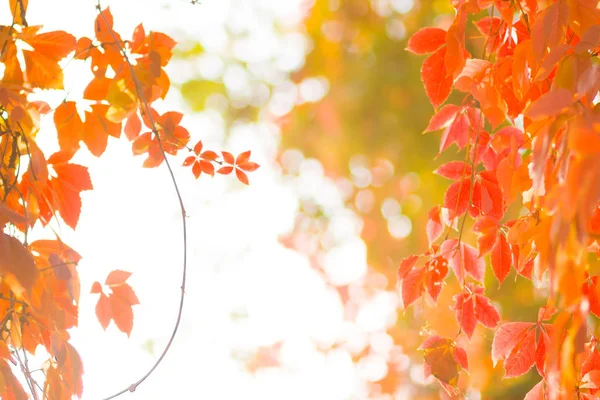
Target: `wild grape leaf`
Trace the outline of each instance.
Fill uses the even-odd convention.
[[[454,78],[461,72],[469,55],[465,48],[465,30],[468,12],[459,11],[453,23],[448,30],[446,36],[447,48],[447,52],[445,55],[445,66],[447,75]]]
[[[472,169],[471,166],[463,161],[451,161],[442,165],[434,171],[434,173],[443,177],[456,181],[462,179],[470,178]]]
[[[457,357],[457,350],[458,348],[453,340],[441,337],[437,335],[433,335],[425,340],[419,349],[424,351],[424,356],[427,372],[431,374],[442,382],[455,387],[458,381],[458,377],[461,367],[468,366],[466,359],[466,354],[463,349]]]
[[[48,161],[56,173],[56,178],[51,178],[48,184],[47,197],[51,202],[51,208],[56,211],[59,211],[62,218],[68,226],[75,229],[77,225],[82,205],[80,195],[81,191],[94,189],[93,188],[87,167],[76,164],[72,164],[67,162],[71,155],[64,153],[56,153],[49,157]]]
[[[445,63],[446,47],[443,47],[437,50],[424,61],[421,68],[421,79],[424,85],[426,93],[431,103],[435,109],[438,109],[441,104],[443,104],[448,97],[451,91],[453,82],[452,76],[448,76]]]
[[[431,247],[434,242],[440,237],[443,232],[444,225],[441,220],[440,210],[441,212],[440,206],[436,206],[431,209],[428,215],[428,221],[426,227],[426,232],[428,239],[429,246]]]
[[[401,280],[405,278],[407,274],[411,271],[418,260],[420,256],[414,255],[410,255],[402,260],[400,264],[400,266],[398,270],[398,279]]]
[[[497,364],[499,360],[506,359],[517,345],[525,336],[530,329],[535,324],[524,322],[509,322],[500,326],[495,333],[492,345],[492,359],[494,367]]]
[[[567,109],[573,104],[573,96],[567,89],[559,88],[542,95],[525,110],[525,114],[530,118],[537,120],[555,116]]]
[[[84,126],[83,122],[77,111],[75,102],[68,101],[60,104],[56,109],[53,117],[57,132],[60,149],[65,152],[73,155],[80,147],[79,143],[82,137]]]
[[[512,263],[512,252],[505,236],[501,233],[496,235],[496,240],[491,250],[491,262],[494,273],[500,284],[501,285],[509,273]]]
[[[118,328],[129,336],[133,327],[133,313],[132,306],[140,303],[130,284],[125,283],[132,273],[120,270],[114,270],[108,276],[104,284],[110,289],[111,293],[107,295],[102,291],[102,286],[99,282],[95,282],[92,286],[91,293],[101,295],[96,306],[96,315],[103,329],[107,328],[112,319]]]
[[[446,43],[446,31],[442,29],[433,27],[427,27],[421,29],[413,34],[408,41],[408,45],[406,49],[416,54],[425,54],[433,52]]]
[[[465,332],[468,337],[471,338],[475,330],[477,323],[477,319],[475,313],[475,309],[474,305],[473,298],[469,293],[462,293],[455,296],[455,303],[456,317],[457,321],[463,332]]]
[[[437,256],[428,262],[425,266],[426,270],[425,277],[425,284],[427,291],[433,300],[436,302],[442,287],[443,282],[446,277],[448,273],[448,263],[446,259],[441,256]]]
[[[64,31],[55,31],[36,34],[40,27],[25,27],[20,38],[29,44],[34,50],[23,50],[23,56],[25,61],[27,81],[34,87],[45,89],[63,89],[63,72],[58,62],[72,51],[74,50],[76,42],[74,36]]]
[[[405,309],[423,294],[424,289],[425,269],[423,268],[417,268],[419,269],[414,269],[408,273],[402,281],[402,296],[403,304]]]
[[[528,372],[535,363],[536,355],[536,333],[534,329],[528,331],[523,339],[519,341],[505,360],[504,364],[505,372],[504,376],[507,378],[520,376]]]
[[[576,35],[581,36],[592,27],[597,26],[600,15],[600,11],[598,8],[598,4],[597,0],[569,0],[567,1],[569,12],[568,25]]]
[[[531,37],[533,54],[538,63],[542,60],[548,50],[554,48],[564,39],[569,18],[569,8],[567,4],[567,0],[558,0],[545,9],[537,17],[531,29]]]
[[[108,120],[106,116],[109,106],[106,104],[93,104],[90,111],[85,111],[85,119],[82,139],[92,154],[99,158],[104,152],[108,142],[108,135],[119,138],[121,134],[121,123],[115,123]]]
[[[582,292],[587,298],[589,303],[590,311],[595,315],[600,318],[600,287],[598,284],[599,276],[592,276],[585,282],[582,288]]]
[[[477,176],[477,185],[479,190],[473,192],[477,193],[478,197],[473,199],[473,206],[479,211],[474,214],[477,216],[481,214],[490,216],[498,220],[499,220],[503,217],[505,207],[502,192],[497,180],[494,172],[490,171],[481,171]]]
[[[528,392],[524,398],[524,400],[546,400],[547,396],[546,398],[545,381],[543,380],[539,382]]]
[[[427,128],[425,129],[424,133],[448,128],[453,122],[461,109],[459,106],[452,104],[447,104],[437,111],[431,118]]]
[[[478,322],[489,328],[495,328],[500,320],[500,316],[498,312],[487,297],[483,295],[483,288],[475,286],[471,284],[467,284],[467,290],[455,296],[455,303],[454,308],[456,312],[457,321],[462,329],[470,339],[474,332]]]
[[[488,298],[481,294],[474,295],[475,301],[475,313],[478,321],[483,325],[491,329],[495,328],[500,320],[500,315],[496,308],[493,306]]]
[[[9,364],[4,360],[0,360],[0,376],[2,376],[2,385],[0,385],[0,396],[2,399],[13,400],[28,400],[29,396],[25,392],[23,388],[17,379],[14,375]]]
[[[443,207],[450,211],[450,218],[458,217],[465,213],[469,205],[471,185],[470,178],[465,178],[450,185],[445,193]]]
[[[12,291],[21,299],[26,292],[30,296],[31,292],[39,274],[32,255],[28,249],[17,239],[4,233],[0,232],[0,275],[2,275],[4,282],[8,284]]]
[[[13,17],[13,23],[21,25],[27,25],[25,21],[27,8],[28,4],[28,0],[9,0],[9,4],[11,13]]]
[[[485,261],[481,256],[480,258],[476,249],[462,241],[459,247],[457,239],[450,239],[443,242],[441,246],[441,253],[445,255],[456,276],[459,281],[463,281],[463,270],[477,280],[482,282],[485,272]]]

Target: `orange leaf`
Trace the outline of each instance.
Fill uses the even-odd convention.
[[[224,161],[229,164],[235,164],[234,158],[232,154],[228,152],[224,151],[222,153]]]
[[[54,122],[57,130],[59,147],[64,151],[71,154],[75,153],[79,148],[79,142],[82,137],[84,126],[80,116],[77,111],[75,102],[70,101],[59,104],[54,114]]]
[[[235,168],[236,175],[239,180],[243,183],[247,185],[249,185],[249,183],[247,175],[241,170],[237,168]]]
[[[4,282],[8,284],[13,292],[19,297],[22,297],[25,292],[30,295],[39,274],[32,255],[23,245],[18,239],[3,233],[0,233],[0,267],[0,273],[4,278]]]
[[[120,297],[111,294],[110,299],[110,303],[112,311],[112,316],[113,320],[117,326],[121,331],[125,333],[129,336],[131,333],[133,326],[133,313],[131,305],[129,304]]]
[[[13,17],[13,23],[21,25],[26,25],[25,21],[25,17],[28,4],[28,0],[9,0],[9,4],[11,13]]]
[[[133,141],[136,137],[137,138],[141,130],[141,122],[136,112],[130,114],[125,125],[124,130],[126,136],[129,141]]]
[[[95,281],[92,286],[90,294],[95,294],[102,293],[102,287],[100,283],[96,281]]]
[[[233,167],[231,166],[224,166],[226,167],[221,167],[218,171],[217,169],[217,173],[224,174],[224,175],[229,174],[233,171]]]
[[[121,270],[114,270],[109,273],[109,274],[106,279],[105,284],[108,286],[116,286],[124,284],[127,279],[131,276],[131,272],[129,272]]]
[[[100,297],[98,301],[95,309],[96,315],[103,329],[106,330],[112,318],[112,310],[111,303],[108,298],[104,293],[100,293]]]
[[[242,164],[248,161],[249,161],[251,155],[251,151],[245,151],[237,156],[236,161],[235,160],[236,165]]]

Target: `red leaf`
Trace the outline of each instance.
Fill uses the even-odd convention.
[[[509,245],[505,237],[502,233],[498,233],[495,243],[491,251],[491,262],[494,273],[500,284],[502,284],[505,279],[509,274],[512,262],[512,253]]]
[[[424,132],[430,132],[447,128],[452,124],[456,117],[457,113],[461,110],[459,106],[453,104],[449,104],[444,106],[435,113],[431,119],[428,126]]]
[[[423,294],[424,286],[425,268],[418,268],[411,271],[406,275],[402,282],[402,296],[403,304],[405,309],[418,298]]]
[[[476,205],[484,215],[488,215],[498,220],[502,218],[504,214],[504,202],[501,189],[499,185],[494,172],[486,171],[481,171],[478,175],[481,185],[481,198],[479,204]]]
[[[462,348],[457,346],[455,349],[455,359],[456,361],[463,369],[468,370],[468,357],[466,351]]]
[[[446,43],[446,31],[439,28],[429,27],[421,29],[413,34],[408,41],[407,50],[417,54],[425,54],[433,52]]]
[[[525,395],[524,400],[546,400],[546,395],[545,384],[544,380],[543,380],[539,382]]]
[[[472,170],[470,165],[462,161],[451,161],[444,164],[434,171],[434,173],[443,177],[453,180],[459,180],[465,178],[465,179],[471,176],[471,172]]]
[[[460,249],[457,248],[459,242],[455,239],[450,239],[443,242],[441,246],[441,253],[445,255],[456,276],[459,281],[463,281],[463,269],[470,275],[477,280],[481,282],[483,279],[485,272],[485,262],[483,258],[478,256],[477,250],[471,246],[463,242],[460,243]]]
[[[415,255],[410,255],[402,260],[400,264],[400,266],[398,270],[398,280],[401,280],[405,278],[407,274],[411,271],[419,258],[419,256]]]
[[[473,302],[473,298],[470,294],[462,293],[454,297],[456,301],[455,307],[457,322],[458,322],[462,330],[466,333],[469,338],[471,338],[473,334],[477,324],[477,318],[475,312],[475,308]]]
[[[499,360],[507,358],[511,353],[517,344],[524,338],[528,331],[533,325],[532,323],[520,322],[510,322],[502,325],[498,328],[495,334],[492,345],[492,357],[493,365],[495,366]]]
[[[463,179],[463,180],[456,182],[449,186],[445,194],[444,199],[443,207],[450,210],[450,218],[458,217],[465,213],[469,205],[471,183],[470,179]]]
[[[535,363],[536,343],[536,333],[534,328],[526,333],[525,337],[517,344],[511,353],[506,359],[504,363],[505,373],[506,378],[519,376],[528,372]]]
[[[426,264],[426,271],[425,282],[427,290],[432,299],[436,301],[439,294],[441,290],[443,282],[448,273],[448,263],[446,259],[442,256],[438,256]]]
[[[475,296],[475,313],[478,320],[485,326],[489,328],[495,328],[500,320],[500,316],[496,308],[491,304],[490,300],[486,297],[479,294]]]
[[[451,91],[453,82],[452,76],[448,76],[445,63],[446,47],[442,47],[426,59],[423,63],[421,70],[421,79],[424,84],[426,93],[431,103],[435,109],[438,109],[441,104],[443,104],[448,97]]]
[[[429,246],[431,247],[432,243],[440,237],[443,232],[443,224],[441,220],[440,211],[440,206],[436,206],[431,209],[428,215],[428,221],[426,227],[426,232],[428,239]]]

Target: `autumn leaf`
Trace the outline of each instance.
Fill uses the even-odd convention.
[[[439,28],[427,27],[421,29],[413,34],[408,41],[408,45],[406,49],[416,54],[425,54],[433,52],[446,43],[446,31]]]
[[[428,215],[428,221],[426,227],[426,232],[428,239],[429,247],[442,235],[444,226],[441,220],[441,216],[440,214],[441,210],[439,206],[435,206],[435,207],[431,209]]]
[[[456,239],[448,239],[442,243],[440,250],[446,257],[457,278],[462,281],[465,272],[482,283],[485,272],[485,262],[483,258],[478,255],[478,251],[470,245],[461,240],[460,245]]]
[[[500,233],[496,236],[496,240],[491,250],[491,262],[494,273],[500,284],[501,285],[509,273],[512,262],[512,253],[504,235]]]
[[[118,329],[130,336],[133,326],[133,315],[132,306],[140,303],[137,296],[129,284],[126,283],[127,279],[131,276],[130,272],[119,270],[114,270],[106,277],[105,284],[111,292],[107,295],[103,292],[102,285],[98,282],[94,282],[91,291],[92,294],[101,294],[96,305],[96,315],[103,329],[107,328],[111,320],[113,320]]]
[[[0,274],[11,289],[17,296],[22,298],[26,292],[31,297],[31,292],[38,277],[38,270],[35,264],[33,257],[27,248],[17,239],[4,233],[0,233],[0,267]]]
[[[456,386],[461,368],[468,367],[468,362],[464,350],[456,346],[455,342],[449,339],[441,337],[437,335],[433,335],[426,339],[421,345],[419,349],[424,351],[424,355],[426,371],[426,375],[431,374],[442,382],[452,386]]]
[[[407,274],[402,281],[402,296],[403,304],[405,309],[423,294],[424,289],[425,269],[423,268],[417,268],[419,269],[414,269]]]
[[[421,79],[424,85],[426,93],[434,109],[438,109],[440,105],[442,105],[448,97],[451,91],[453,81],[452,76],[448,76],[445,63],[446,47],[442,47],[429,56],[423,63],[421,70]]]

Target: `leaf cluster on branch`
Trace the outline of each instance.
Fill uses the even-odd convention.
[[[185,233],[185,211],[167,156],[174,156],[183,150],[195,153],[199,161],[186,160],[185,165],[193,164],[192,171],[197,179],[202,171],[213,176],[215,164],[222,175],[235,171],[240,182],[248,184],[247,172],[255,171],[259,165],[250,161],[250,150],[235,158],[230,152],[222,152],[222,158],[212,151],[202,151],[202,142],[188,148],[191,134],[180,124],[184,115],[175,111],[159,113],[152,105],[167,95],[171,83],[164,69],[170,61],[176,42],[163,32],[146,32],[141,23],[128,41],[113,28],[113,17],[109,9],[97,6],[98,14],[93,24],[94,36],[77,38],[63,30],[45,32],[41,25],[30,26],[26,17],[28,0],[8,0],[13,19],[11,26],[0,26],[0,61],[3,65],[3,74],[0,79],[0,383],[0,397],[6,399],[45,398],[56,400],[82,396],[83,363],[77,351],[69,342],[69,330],[78,324],[80,284],[77,268],[81,256],[60,239],[28,241],[28,232],[37,224],[51,230],[60,220],[73,229],[77,228],[81,210],[81,192],[94,189],[87,167],[73,162],[73,157],[85,146],[93,156],[102,157],[110,137],[118,140],[123,132],[131,143],[133,155],[145,155],[143,166],[149,168],[167,164],[180,202]],[[133,327],[133,306],[140,302],[127,281],[131,272],[116,270],[108,275],[104,285],[94,282],[90,292],[100,295],[96,308],[97,317],[104,330],[113,320],[119,330],[129,335]],[[64,91],[63,63],[68,56],[70,61],[88,64],[93,76],[79,99],[64,99],[54,110],[47,102],[30,100],[31,95],[42,90]],[[60,150],[47,156],[37,143],[45,132],[40,130],[40,119],[52,113]],[[50,357],[41,367],[45,379],[39,382],[32,375],[26,354],[36,354],[42,346]],[[157,363],[144,378],[122,392],[134,390],[154,369],[163,358],[176,332],[181,315],[181,305],[177,323],[170,342]],[[18,366],[28,387],[24,388],[14,374],[12,366]],[[185,263],[181,299],[185,285]]]
[[[593,0],[452,0],[455,16],[449,28],[426,27],[411,35],[407,49],[416,54],[428,54],[420,69],[425,91],[435,111],[425,132],[441,132],[439,154],[445,153],[454,143],[459,151],[460,159],[443,164],[434,172],[452,181],[441,204],[430,211],[426,231],[430,248],[424,255],[410,255],[402,261],[398,274],[405,308],[427,292],[434,302],[447,274],[449,265],[460,286],[453,300],[459,331],[455,338],[444,338],[434,333],[423,342],[426,374],[433,374],[450,395],[460,394],[459,371],[469,369],[465,351],[456,343],[462,333],[470,341],[478,324],[496,330],[490,350],[493,364],[503,361],[506,378],[524,375],[535,365],[541,379],[524,398],[528,399],[594,399],[600,394],[600,372],[596,317],[600,317],[598,274],[591,257],[599,257],[600,207],[600,114],[597,98],[600,85],[600,2]],[[546,306],[540,308],[537,321],[507,321],[486,295],[485,275],[488,264],[502,291],[513,268],[516,275],[535,282],[540,296],[546,296]],[[452,92],[465,94],[460,102],[445,104]],[[483,54],[474,55],[467,49],[478,44]]]

